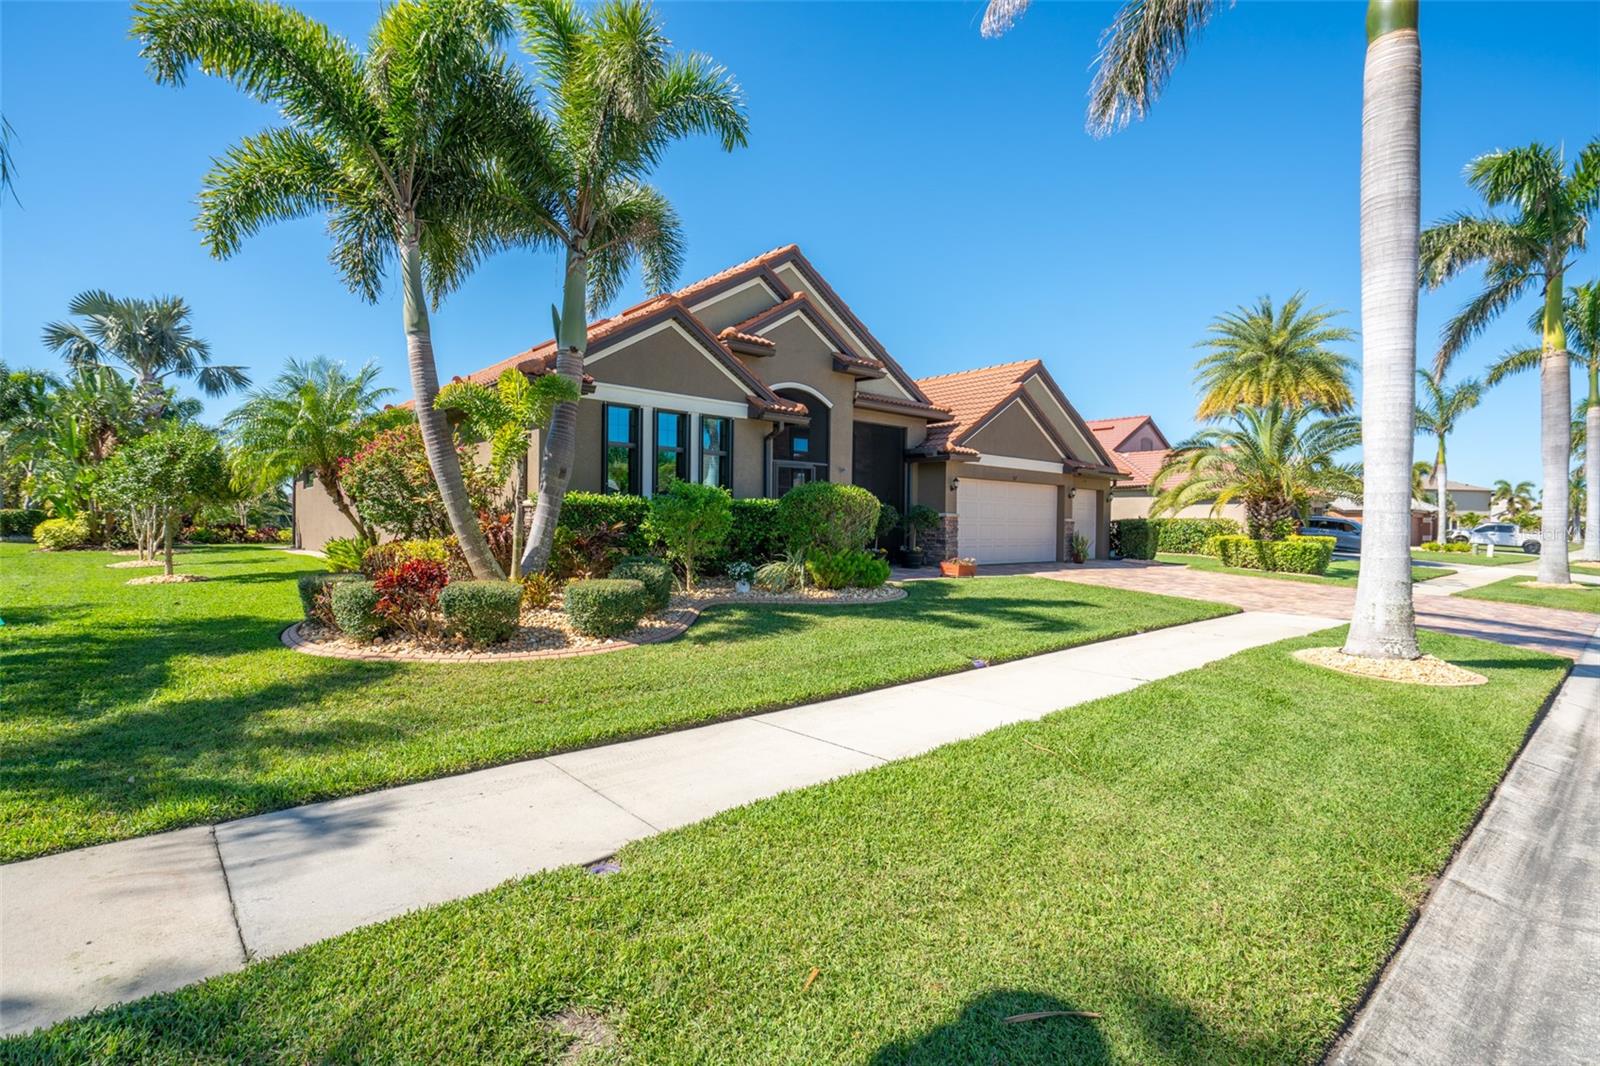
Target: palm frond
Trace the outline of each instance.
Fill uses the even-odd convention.
[[[1120,8],[1111,26],[1102,34],[1100,51],[1095,62],[1096,70],[1090,91],[1087,128],[1098,137],[1126,126],[1132,119],[1142,119],[1164,88],[1191,43],[1218,9],[1217,0],[1130,0]]]
[[[197,223],[209,252],[220,259],[236,253],[243,241],[269,223],[300,218],[338,205],[342,175],[326,140],[300,130],[280,128],[249,137],[229,149],[204,177]]]
[[[1542,214],[1546,206],[1562,196],[1563,175],[1560,154],[1556,149],[1538,142],[1527,146],[1511,149],[1499,149],[1474,158],[1464,169],[1468,184],[1478,191],[1491,207],[1512,203],[1525,217]]]
[[[1543,351],[1539,348],[1523,348],[1510,350],[1490,366],[1485,378],[1485,383],[1490,386],[1498,385],[1509,377],[1537,368],[1540,364]]]
[[[981,35],[986,38],[997,38],[1010,30],[1030,6],[1030,0],[988,0],[980,29]]]
[[[1419,243],[1422,282],[1430,288],[1438,287],[1470,266],[1480,264],[1527,269],[1538,261],[1539,247],[1536,237],[1525,229],[1505,220],[1458,213],[1424,230]]]
[[[1482,292],[1471,300],[1447,322],[1441,333],[1440,345],[1434,361],[1434,372],[1442,375],[1456,356],[1473,339],[1479,335],[1509,306],[1526,291],[1535,279],[1534,275],[1524,270],[1509,268],[1492,271]]]

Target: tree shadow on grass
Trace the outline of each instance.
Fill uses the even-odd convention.
[[[1100,1064],[1114,1061],[1101,1032],[1098,1019],[1057,1016],[1009,1023],[1004,1019],[1034,1012],[1084,1010],[1047,994],[1013,989],[995,989],[969,1001],[955,1019],[916,1037],[898,1039],[878,1049],[868,1061],[873,1066],[949,1066],[996,1063]]]

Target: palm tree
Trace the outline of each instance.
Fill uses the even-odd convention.
[[[16,131],[9,121],[0,114],[0,192],[10,192],[14,202],[21,203],[16,197],[14,185],[16,173],[15,163],[10,146]]]
[[[362,519],[344,492],[340,480],[340,462],[353,454],[360,442],[361,424],[393,390],[375,385],[380,369],[370,361],[353,375],[346,373],[343,364],[321,357],[306,362],[291,360],[270,387],[256,391],[224,421],[236,448],[234,466],[243,465],[266,471],[272,480],[279,481],[312,472],[340,512],[363,539],[375,540],[375,531]]]
[[[198,226],[212,255],[225,259],[266,223],[326,213],[334,264],[351,290],[376,303],[388,268],[398,263],[403,327],[416,412],[430,466],[451,523],[474,577],[503,576],[476,521],[446,419],[433,407],[438,385],[428,307],[457,286],[482,257],[500,245],[484,218],[493,158],[530,102],[528,88],[497,46],[513,24],[499,0],[397,0],[382,8],[364,53],[299,12],[262,0],[150,0],[137,6],[134,26],[153,77],[160,83],[182,85],[192,65],[229,80],[256,99],[277,105],[286,122],[231,147],[205,177]]]
[[[1448,489],[1446,440],[1463,414],[1477,406],[1482,396],[1483,386],[1473,378],[1445,387],[1437,376],[1418,369],[1417,373],[1424,401],[1416,405],[1415,420],[1418,427],[1435,435],[1438,444],[1433,470],[1436,480],[1437,528],[1436,539],[1443,539],[1448,531]]]
[[[1537,143],[1482,155],[1467,165],[1466,179],[1492,209],[1510,206],[1510,215],[1459,213],[1428,229],[1422,236],[1422,277],[1429,286],[1441,285],[1472,265],[1484,265],[1484,288],[1445,326],[1435,364],[1441,373],[1465,346],[1513,302],[1537,285],[1542,292],[1540,376],[1541,388],[1541,475],[1546,490],[1538,581],[1565,585],[1570,579],[1566,544],[1571,398],[1565,317],[1564,277],[1576,254],[1585,248],[1588,220],[1600,206],[1600,139],[1592,140],[1581,152],[1567,175],[1561,150]]]
[[[1513,517],[1526,513],[1534,507],[1534,484],[1530,481],[1521,481],[1514,485],[1506,479],[1495,480],[1490,503],[1502,505],[1504,514]]]
[[[1434,466],[1426,461],[1418,461],[1413,463],[1412,470],[1412,496],[1414,500],[1426,501],[1431,502],[1433,498],[1433,491],[1427,487],[1427,482],[1433,476]]]
[[[1304,307],[1305,293],[1296,293],[1275,312],[1270,296],[1263,296],[1254,307],[1243,307],[1218,317],[1208,329],[1214,336],[1196,345],[1211,350],[1196,365],[1201,400],[1195,416],[1203,421],[1236,413],[1241,407],[1280,404],[1287,407],[1311,407],[1333,414],[1343,413],[1355,403],[1348,380],[1354,361],[1326,346],[1332,343],[1350,340],[1355,335],[1347,328],[1327,325],[1340,311]]]
[[[1360,203],[1363,361],[1363,433],[1365,465],[1363,556],[1352,623],[1344,648],[1347,653],[1378,658],[1417,658],[1411,576],[1409,467],[1414,445],[1417,237],[1420,226],[1420,129],[1421,67],[1417,0],[1369,0],[1366,12],[1367,47],[1364,72]],[[1090,96],[1087,126],[1100,136],[1146,114],[1188,48],[1219,7],[1217,0],[1131,0],[1122,6],[1103,37]],[[985,37],[1004,33],[1028,5],[1030,0],[989,0],[982,27]]]
[[[168,378],[193,379],[205,395],[218,396],[249,384],[249,376],[241,365],[212,365],[208,342],[194,335],[189,319],[192,311],[181,297],[166,296],[147,299],[114,297],[102,290],[86,290],[73,298],[68,311],[81,322],[51,322],[42,331],[46,347],[61,354],[74,374],[89,370],[124,368],[130,372],[147,420],[159,418],[166,412]]]
[[[1247,529],[1252,537],[1277,539],[1286,525],[1305,515],[1311,502],[1341,495],[1360,496],[1362,489],[1358,467],[1338,462],[1337,454],[1360,443],[1361,422],[1352,416],[1321,417],[1309,410],[1270,405],[1236,411],[1230,424],[1205,430],[1178,445],[1153,481],[1164,486],[1152,503],[1152,514],[1175,511],[1211,500],[1214,513],[1237,499],[1245,505]]]
[[[544,147],[507,167],[514,200],[503,225],[522,242],[562,249],[565,259],[562,305],[553,314],[557,343],[556,371],[576,388],[581,384],[587,341],[587,314],[612,301],[635,262],[641,267],[644,283],[654,293],[669,288],[681,263],[682,243],[677,215],[661,192],[643,182],[672,142],[695,133],[713,133],[727,152],[746,143],[748,127],[740,89],[724,69],[699,54],[674,54],[655,13],[638,0],[607,0],[588,15],[569,0],[520,0],[525,47],[537,60],[547,103],[546,111],[531,113],[522,142]],[[575,457],[577,404],[568,402],[556,406],[543,446],[534,524],[519,568],[526,574],[546,566]]]
[[[1566,294],[1563,305],[1563,323],[1568,354],[1578,356],[1577,364],[1587,371],[1588,389],[1586,400],[1580,400],[1574,414],[1570,440],[1575,459],[1582,458],[1585,484],[1600,484],[1600,452],[1584,447],[1586,440],[1600,437],[1600,282],[1591,281],[1574,287]],[[1512,375],[1542,366],[1543,349],[1530,347],[1510,351],[1490,368],[1485,382],[1492,386]],[[1585,496],[1584,533],[1580,558],[1585,561],[1600,561],[1600,495]],[[1534,330],[1542,330],[1543,308],[1534,315]]]

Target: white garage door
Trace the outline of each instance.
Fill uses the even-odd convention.
[[[1098,496],[1094,491],[1079,489],[1071,502],[1075,534],[1081,534],[1088,539],[1087,557],[1091,559],[1096,558],[1098,521]]]
[[[1057,488],[1053,486],[976,479],[961,477],[957,490],[958,542],[961,555],[974,558],[981,563],[1032,562],[1054,561],[1057,557]]]

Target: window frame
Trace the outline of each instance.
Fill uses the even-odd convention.
[[[666,415],[676,416],[679,421],[679,444],[671,449],[676,455],[674,476],[680,480],[689,480],[691,470],[690,453],[693,419],[689,412],[667,408],[657,407],[651,409],[652,422],[651,447],[652,495],[661,493],[664,487],[659,478],[662,446],[661,441],[661,416]]]
[[[601,404],[602,439],[600,480],[602,493],[638,495],[642,493],[640,445],[642,409],[635,405],[607,402]],[[627,487],[622,489],[611,489],[610,468],[610,452],[613,447],[627,447],[629,454],[629,481]],[[611,410],[627,411],[630,433],[634,439],[626,442],[614,441],[610,434]]]
[[[705,477],[705,461],[708,454],[722,459],[721,472],[717,486],[732,491],[734,428],[734,421],[731,417],[723,415],[710,415],[701,413],[697,416],[695,428],[696,434],[697,464],[696,474],[699,484],[707,484]],[[704,426],[707,419],[719,421],[724,424],[723,448],[708,451],[705,446]]]

